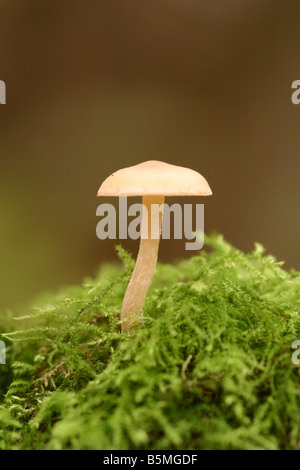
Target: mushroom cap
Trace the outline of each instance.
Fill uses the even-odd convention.
[[[212,192],[205,178],[197,172],[191,169],[166,163],[160,161],[150,160],[133,166],[118,170],[107,178],[101,185],[97,195],[100,196],[143,196],[147,195],[180,196],[210,196]]]

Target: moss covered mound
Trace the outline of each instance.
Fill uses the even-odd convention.
[[[60,294],[36,302],[43,307],[29,309],[18,321],[2,316],[0,321],[2,337],[7,346],[7,365],[0,365],[0,449],[294,449],[300,448],[300,380],[299,369],[292,361],[292,343],[300,337],[300,272],[285,272],[272,256],[263,256],[263,249],[258,244],[252,253],[244,254],[226,243],[220,235],[205,237],[211,250],[174,265],[159,265],[146,301],[144,312],[145,324],[132,335],[120,334],[119,314],[123,296],[133,267],[133,260],[119,248],[123,266],[104,266],[96,280],[89,280],[82,286],[69,288]]]

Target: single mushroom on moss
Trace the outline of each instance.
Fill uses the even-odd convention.
[[[139,250],[134,270],[123,300],[121,315],[122,325],[122,331],[126,331],[137,323],[142,321],[143,314],[142,310],[147,292],[150,286],[156,266],[162,225],[162,211],[152,213],[151,209],[152,205],[163,205],[165,196],[207,196],[212,194],[210,187],[204,177],[194,170],[157,161],[148,161],[116,171],[103,182],[98,192],[98,196],[142,196],[143,209],[141,227],[141,237]]]

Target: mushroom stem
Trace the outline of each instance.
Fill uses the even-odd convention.
[[[152,281],[157,261],[162,223],[162,209],[157,213],[153,213],[151,209],[151,205],[156,204],[160,205],[164,203],[164,196],[143,196],[143,208],[141,228],[141,238],[139,250],[135,266],[123,300],[121,315],[122,324],[121,328],[123,332],[130,328],[132,324],[137,322],[141,323],[143,315],[142,307],[143,307],[146,295]]]

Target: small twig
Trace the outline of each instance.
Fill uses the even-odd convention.
[[[182,365],[181,372],[181,376],[183,381],[187,380],[186,379],[186,370],[188,367],[193,357],[193,355],[189,355]]]
[[[48,372],[47,372],[41,377],[34,382],[36,383],[40,383],[40,385],[43,391],[45,386],[46,390],[49,386],[49,379],[54,389],[55,387],[56,389],[55,381],[54,383],[53,376],[57,373],[55,372],[61,371],[62,374],[64,378],[65,378],[69,377],[72,373],[73,372],[71,368],[67,368],[67,370],[65,370],[64,366],[66,365],[66,361],[62,361],[57,365],[56,364],[55,368]]]

